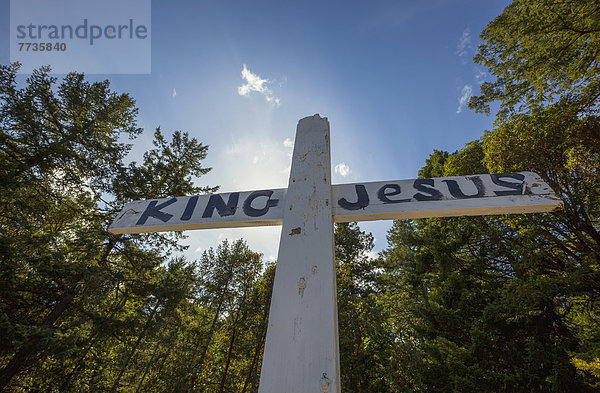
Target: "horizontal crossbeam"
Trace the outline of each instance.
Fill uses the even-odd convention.
[[[363,221],[441,217],[548,212],[561,208],[561,201],[541,178],[533,172],[521,172],[501,174],[487,174],[452,177],[332,185],[333,221],[338,222]],[[264,190],[178,197],[135,201],[128,203],[110,226],[109,232],[116,234],[190,230],[201,229],[281,225],[287,189],[269,189]]]

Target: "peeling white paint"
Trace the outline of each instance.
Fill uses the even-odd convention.
[[[259,388],[259,393],[275,393],[340,392],[337,308],[333,246],[333,225],[331,204],[325,202],[331,199],[331,190],[330,177],[331,170],[330,165],[329,124],[326,118],[317,115],[301,120],[298,124],[290,178],[283,213],[283,224],[262,367]],[[325,373],[326,383],[322,382]]]

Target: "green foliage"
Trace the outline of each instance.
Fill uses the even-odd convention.
[[[187,195],[217,191],[219,187],[195,187],[191,176],[198,177],[209,172],[212,168],[203,168],[200,162],[206,158],[208,147],[201,144],[194,138],[190,138],[188,134],[177,130],[173,133],[171,142],[167,141],[158,127],[154,134],[154,143],[155,148],[145,153],[143,157],[143,161],[140,166],[135,162],[130,163],[128,167],[119,168],[119,175],[113,178],[112,187],[116,195],[123,199],[120,203],[129,200],[136,200],[144,198],[154,198]]]
[[[487,67],[496,80],[482,84],[482,95],[471,100],[470,107],[488,113],[492,102],[501,101],[494,129],[453,154],[435,149],[418,175],[422,178],[531,170],[541,175],[563,201],[563,211],[547,214],[396,221],[388,234],[388,247],[376,258],[372,258],[373,238],[354,223],[336,225],[335,233],[342,391],[347,392],[591,392],[600,389],[600,120],[596,115],[600,93],[597,62],[600,33],[600,5],[595,1],[514,0],[481,34],[484,41],[475,60]],[[193,182],[211,169],[201,166],[209,148],[179,130],[168,137],[156,129],[153,148],[138,162],[123,164],[130,147],[120,141],[138,136],[135,102],[128,95],[111,92],[108,82],[87,82],[82,74],[70,74],[60,83],[41,68],[20,87],[16,81],[17,65],[0,66],[0,338],[0,390],[14,392],[257,392],[275,269],[242,241],[226,242],[206,251],[195,263],[179,257],[181,233],[119,236],[108,235],[106,228],[126,201],[215,191],[217,187],[199,187]]]
[[[141,132],[135,121],[137,110],[130,96],[112,92],[107,81],[88,83],[81,74],[68,74],[60,84],[43,69],[35,72],[21,88],[16,83],[17,65],[0,66],[0,201],[0,337],[0,389],[66,391],[126,390],[134,386],[139,376],[131,375],[131,369],[144,364],[143,353],[151,341],[172,340],[178,335],[163,328],[169,324],[179,324],[179,309],[191,295],[197,275],[189,263],[169,255],[179,248],[174,241],[181,235],[112,236],[106,232],[107,225],[125,202],[133,198],[162,197],[181,193],[214,190],[194,187],[191,176],[200,176],[209,170],[201,167],[207,148],[186,133],[176,132],[170,142],[157,129],[154,149],[145,155],[142,165],[122,163],[130,147],[120,142],[125,137],[133,137]]]
[[[481,87],[481,96],[473,96],[468,106],[481,112],[490,113],[490,103],[497,100],[501,102],[499,116],[500,120],[513,113],[545,105],[562,96],[584,110],[597,109],[597,101],[600,94],[600,78],[597,49],[600,45],[600,8],[597,0],[573,0],[565,1],[543,0],[517,0],[507,6],[501,14],[488,24],[481,34],[483,42],[474,60],[488,68],[489,72],[496,77],[496,81],[484,83]]]
[[[406,292],[398,290],[399,281],[395,278],[379,274],[387,262],[380,259],[372,259],[369,254],[373,247],[373,236],[362,231],[356,223],[336,224],[335,234],[336,252],[341,378],[342,392],[389,392],[412,391],[415,387],[415,376],[408,366],[415,357],[408,332],[402,318],[408,312],[410,299],[405,296]]]
[[[426,160],[426,165],[419,170],[419,177],[423,178],[442,177],[445,163],[449,156],[448,152],[435,150]]]
[[[381,356],[385,358],[385,332],[381,331],[382,310],[378,307],[372,295],[374,294],[372,270],[372,262],[367,255],[373,248],[373,236],[362,232],[356,223],[336,224],[334,237],[337,268],[338,313],[342,380],[342,389],[346,392],[370,392],[381,391],[381,376],[378,368]]]
[[[190,369],[200,371],[197,376],[194,372],[192,391],[197,387],[201,391],[240,391],[252,388],[256,389],[258,384],[257,371],[260,365],[260,353],[264,344],[273,271],[262,277],[261,272],[263,268],[260,254],[252,252],[242,240],[230,244],[226,241],[215,250],[211,249],[203,254],[200,264],[201,271],[207,272],[202,281],[207,303],[214,306],[213,324],[196,366]]]
[[[487,173],[534,171],[551,185],[563,202],[564,210],[550,214],[420,220],[413,222],[395,222],[388,236],[389,248],[383,252],[383,271],[379,278],[389,299],[406,312],[397,314],[395,324],[402,326],[409,354],[402,366],[415,384],[408,390],[441,392],[488,391],[528,392],[532,391],[585,392],[600,389],[597,360],[600,355],[600,285],[598,281],[600,254],[600,122],[596,115],[600,86],[597,57],[600,40],[600,8],[596,1],[521,0],[512,2],[481,34],[483,42],[474,61],[487,67],[496,80],[482,84],[480,96],[471,98],[470,107],[489,114],[491,102],[500,101],[494,130],[452,154],[435,150],[419,173],[421,177],[448,176]]]
[[[579,115],[577,107],[560,102],[554,105],[534,110],[531,114],[515,115],[511,122],[506,122],[484,137],[485,153],[485,163],[490,170],[496,172],[530,170],[542,175],[559,195],[563,195],[566,211],[574,215],[570,220],[581,221],[588,227],[592,216],[598,216],[600,182],[600,118],[592,115],[584,116]],[[587,211],[577,212],[583,208]],[[590,229],[590,235],[594,236]]]
[[[516,116],[485,135],[482,142],[472,142],[453,154],[434,151],[420,174],[444,176],[531,170],[541,174],[563,200],[564,210],[550,214],[418,220],[414,222],[395,222],[388,238],[390,246],[383,254],[385,264],[380,280],[400,282],[386,288],[390,292],[404,292],[397,302],[405,302],[406,313],[398,315],[398,324],[403,324],[413,346],[410,351],[413,361],[403,364],[408,373],[415,376],[415,390],[459,392],[468,391],[592,391],[600,386],[595,362],[599,355],[600,287],[598,281],[600,253],[598,151],[600,124],[595,116],[581,116],[577,108],[563,102]]]

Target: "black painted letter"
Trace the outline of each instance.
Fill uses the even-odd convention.
[[[357,202],[353,203],[349,202],[344,198],[339,199],[338,204],[344,209],[353,211],[356,210],[363,209],[369,205],[369,198],[368,194],[364,185],[356,184],[355,189],[357,196]]]
[[[173,216],[173,215],[160,211],[161,209],[166,207],[177,201],[177,198],[173,198],[158,205],[157,206],[158,201],[152,201],[150,202],[138,221],[137,221],[136,225],[144,225],[148,217],[153,217],[159,219],[164,222],[169,221]]]
[[[379,200],[385,204],[408,202],[412,199],[411,198],[394,200],[388,198],[391,196],[395,196],[401,194],[401,189],[399,185],[391,183],[393,184],[386,184],[379,189],[377,195]],[[389,188],[392,192],[386,192]]]
[[[465,195],[461,190],[459,186],[457,181],[453,180],[443,180],[441,181],[447,183],[448,188],[451,195],[456,198],[460,199],[479,198],[485,196],[485,188],[481,179],[478,175],[466,178],[473,182],[477,190],[477,193],[472,195]]]
[[[193,196],[189,199],[183,214],[182,215],[180,219],[184,221],[188,221],[191,217],[195,209],[199,196],[195,195],[197,196]]]
[[[490,175],[493,183],[499,186],[511,189],[509,192],[508,190],[502,191],[495,191],[496,196],[515,195],[519,195],[523,194],[524,182],[525,177],[523,174],[513,173],[503,173],[501,174],[494,174]],[[509,178],[514,179],[519,181],[519,183],[509,182],[500,179],[503,178]]]
[[[262,216],[267,213],[270,207],[277,207],[279,200],[277,199],[270,199],[271,195],[273,194],[273,190],[266,190],[264,191],[256,191],[249,195],[244,202],[243,206],[243,210],[246,215],[250,217],[258,217]],[[265,208],[259,209],[253,208],[251,205],[254,200],[255,199],[262,196],[266,196],[268,198],[265,204]]]
[[[434,188],[429,188],[434,186],[434,180],[429,178],[430,179],[415,179],[413,186],[414,188],[419,191],[427,194],[418,193],[413,196],[417,201],[434,201],[443,199],[443,194],[438,190]]]
[[[203,218],[208,218],[212,217],[215,207],[220,217],[226,216],[230,216],[234,214],[237,208],[238,203],[239,199],[239,192],[234,193],[230,193],[227,204],[226,205],[222,197],[218,194],[214,194],[210,196],[208,203],[203,213]]]

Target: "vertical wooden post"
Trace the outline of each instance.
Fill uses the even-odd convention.
[[[329,124],[327,119],[316,115],[299,120],[297,129],[289,183],[285,200],[282,229],[259,388],[259,393],[277,393],[340,392],[338,327],[332,208],[330,145]]]

